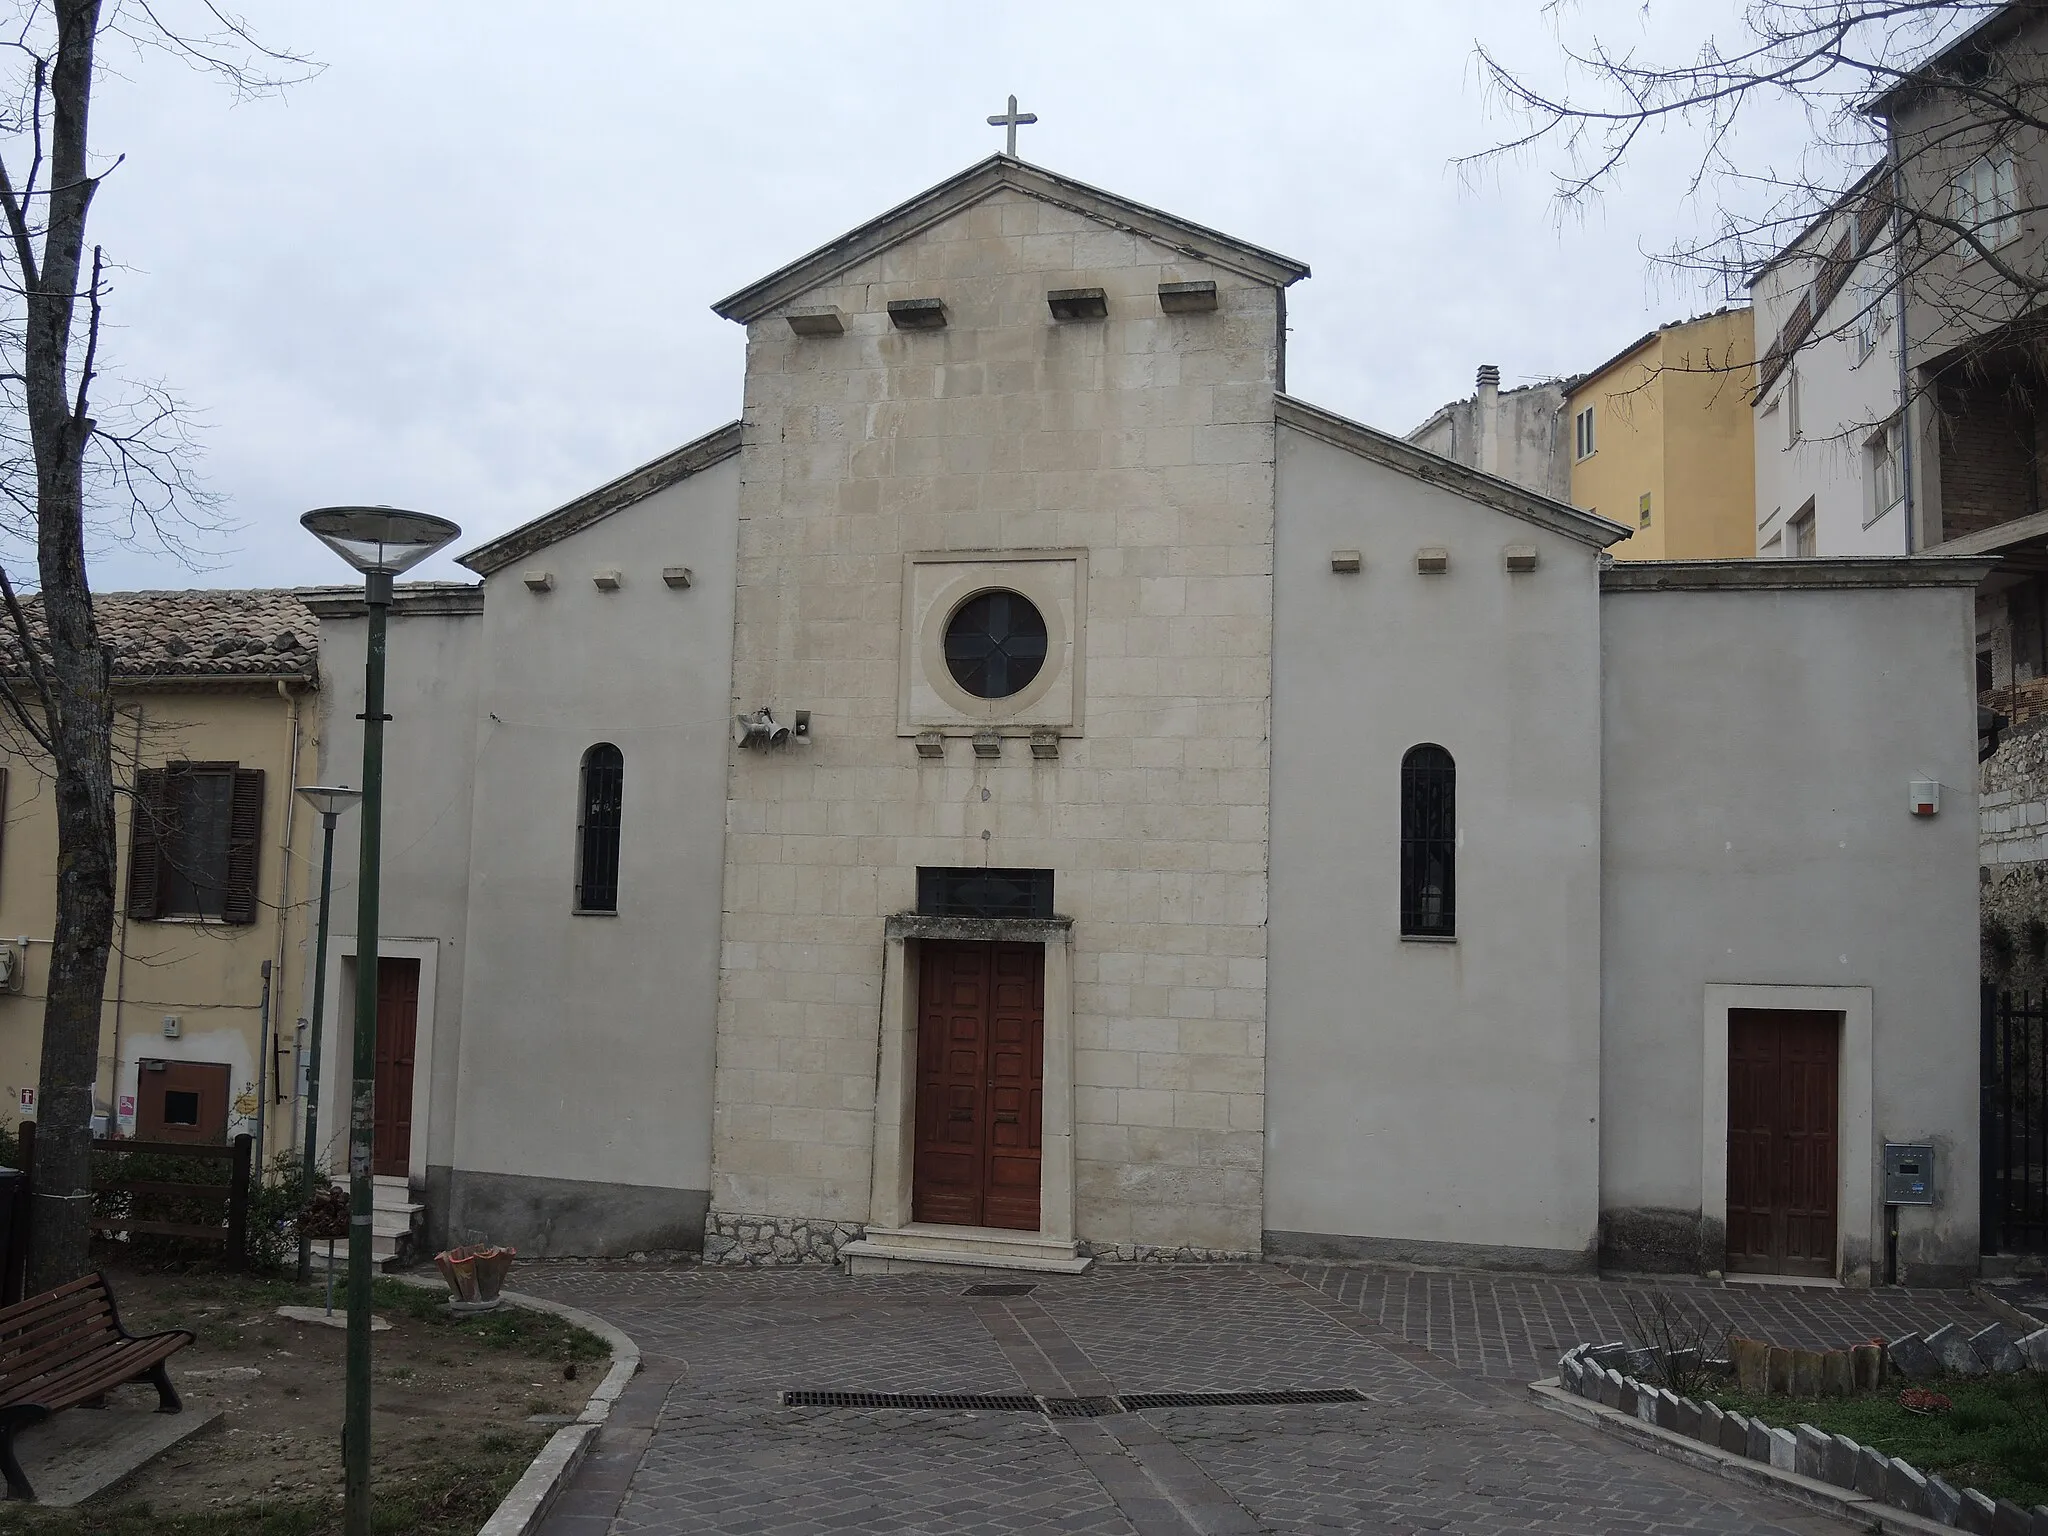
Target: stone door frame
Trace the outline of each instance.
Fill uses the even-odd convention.
[[[892,1230],[911,1226],[917,1081],[918,979],[920,972],[915,946],[923,940],[1038,944],[1043,947],[1044,1024],[1041,1135],[1040,1237],[1061,1243],[1075,1240],[1074,1041],[1070,919],[975,919],[902,913],[886,918],[873,1166],[869,1226]]]
[[[1873,1001],[1870,987],[1748,984],[1707,984],[1704,990],[1704,1068],[1701,1137],[1702,1221],[1711,1267],[1721,1267],[1726,1258],[1713,1256],[1725,1241],[1728,1183],[1729,1012],[1736,1009],[1808,1011],[1836,1014],[1841,1020],[1837,1091],[1837,1206],[1835,1279],[1852,1288],[1871,1285],[1874,1262],[1882,1252],[1882,1224],[1876,1199],[1873,1081]]]

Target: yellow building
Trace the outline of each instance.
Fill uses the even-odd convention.
[[[1569,386],[1565,406],[1572,463],[1571,503],[1632,528],[1632,535],[1608,550],[1618,560],[1745,558],[1755,554],[1754,339],[1752,312],[1733,307],[1651,332]]]
[[[294,1144],[297,1033],[311,898],[317,899],[318,819],[291,791],[298,775],[315,761],[310,700],[317,673],[317,624],[292,594],[274,590],[105,593],[94,598],[100,633],[114,651],[115,741],[119,859],[114,944],[107,974],[95,1114],[98,1124],[149,1139],[221,1141],[247,1131],[266,1154]],[[0,949],[12,953],[0,991],[0,1113],[7,1121],[34,1117],[44,992],[55,913],[56,824],[49,762],[10,731],[0,754],[4,839],[0,839]]]

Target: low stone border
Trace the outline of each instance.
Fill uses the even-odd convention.
[[[1938,1477],[1923,1474],[1906,1462],[1807,1424],[1784,1430],[1709,1403],[1699,1403],[1625,1373],[1650,1353],[1615,1343],[1575,1346],[1560,1359],[1558,1377],[1531,1385],[1531,1393],[1547,1406],[1587,1412],[1600,1426],[1658,1450],[1669,1439],[1687,1455],[1773,1486],[1803,1501],[1890,1531],[1962,1530],[1984,1536],[2048,1536],[2048,1505],[2028,1511],[1970,1488],[1958,1490]],[[1995,1369],[2048,1371],[2048,1327],[2019,1339],[2007,1325],[1998,1322],[1972,1336],[1950,1324],[1925,1337],[1911,1333],[1886,1345],[1885,1359],[1892,1374],[1925,1378],[1940,1373],[1951,1358],[1958,1374],[1983,1375]]]
[[[478,1536],[527,1536],[538,1527],[550,1504],[577,1468],[619,1397],[640,1367],[640,1351],[634,1341],[614,1325],[582,1309],[545,1298],[507,1291],[501,1297],[509,1305],[552,1314],[603,1339],[611,1350],[611,1366],[574,1423],[558,1428],[478,1532]],[[393,1275],[403,1283],[438,1292],[446,1290],[440,1279],[411,1275]]]

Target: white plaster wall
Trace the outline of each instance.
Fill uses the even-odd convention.
[[[1755,403],[1757,553],[1812,499],[1814,503],[1817,550],[1823,556],[1907,554],[1902,508],[1896,504],[1871,520],[1874,507],[1864,443],[1897,410],[1897,326],[1889,320],[1894,300],[1887,294],[1880,303],[1886,322],[1874,350],[1859,363],[1853,333],[1871,297],[1852,278],[1821,318],[1808,344],[1797,355],[1800,438],[1788,443],[1785,406],[1768,413],[1764,407],[1783,398],[1787,385],[1784,374]],[[1765,351],[1803,295],[1812,290],[1820,265],[1805,250],[1830,247],[1848,221],[1837,217],[1793,255],[1762,273],[1751,289],[1759,354]],[[1772,555],[1789,553],[1782,538]]]
[[[1279,436],[1265,1227],[1271,1232],[1320,1235],[1331,1252],[1438,1254],[1439,1249],[1521,1249],[1532,1262],[1583,1262],[1596,1226],[1599,1069],[1599,643],[1594,550],[1283,427]],[[1453,944],[1405,942],[1398,936],[1399,768],[1407,748],[1428,741],[1447,747],[1457,763],[1457,941]],[[1501,563],[1505,544],[1535,545],[1540,568],[1510,577]],[[1430,544],[1451,552],[1447,575],[1418,576],[1415,551]],[[1364,552],[1360,575],[1333,574],[1329,554],[1340,547]]]
[[[455,1161],[456,1170],[700,1191],[708,1188],[734,578],[737,460],[725,460],[488,577],[481,639],[488,662],[476,715],[472,886]],[[624,753],[620,889],[616,915],[574,915],[580,763],[587,748],[608,740]],[[664,566],[690,566],[693,586],[671,590],[660,576]],[[554,574],[553,591],[529,592],[521,575],[536,568]],[[598,568],[621,571],[619,590],[600,592],[591,578]]]
[[[386,723],[379,929],[382,936],[435,939],[441,946],[433,1004],[436,1024],[434,1058],[415,1069],[431,1072],[426,1161],[444,1165],[452,1154],[469,886],[472,786],[482,634],[481,616],[407,613],[402,602],[389,621],[387,641]],[[361,786],[365,618],[322,618],[320,625],[321,676],[318,763],[318,782]],[[330,932],[352,946],[356,934],[361,817],[352,811],[341,818],[336,833]],[[332,991],[327,1000],[320,1144],[337,1149],[336,1166],[345,1166],[345,1143],[335,1140],[342,1127],[329,1095],[348,1075],[351,1019],[339,1011]],[[304,1014],[311,1018],[312,924],[308,925],[304,967],[309,979]],[[309,857],[316,861],[310,896],[318,901],[318,819]]]
[[[1974,1273],[1977,1226],[1977,822],[1970,588],[1610,593],[1602,599],[1604,678],[1602,1217],[1617,1234],[1676,1231],[1702,1208],[1702,1013],[1708,983],[1870,987],[1873,1012],[1874,1139],[1933,1141],[1941,1158],[1941,1205],[1901,1212],[1905,1261]],[[1877,1211],[1842,1211],[1847,1262],[1869,1261]],[[1943,782],[1941,814],[1926,820],[1909,813],[1909,782],[1919,777]],[[1875,1146],[1843,1151],[1875,1160]]]

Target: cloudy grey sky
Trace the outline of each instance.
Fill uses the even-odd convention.
[[[1544,162],[1462,179],[1448,164],[1507,130],[1481,99],[1471,56],[1475,39],[1547,72],[1555,41],[1531,0],[1293,3],[819,4],[361,0],[319,8],[250,0],[249,16],[266,40],[312,54],[326,69],[280,101],[235,104],[216,82],[162,58],[122,59],[96,105],[96,147],[128,157],[102,191],[93,232],[126,267],[113,301],[115,360],[131,374],[168,381],[204,423],[206,480],[238,527],[196,572],[155,551],[113,550],[98,562],[99,587],[323,583],[343,569],[296,528],[300,510],[334,501],[388,501],[454,517],[469,547],[738,414],[743,335],[708,304],[1001,146],[983,120],[1013,91],[1042,120],[1021,137],[1024,158],[1306,260],[1315,275],[1292,290],[1290,389],[1333,409],[1406,431],[1495,361],[1509,383],[1586,367],[1659,320],[1705,304],[1652,273],[1642,254],[1703,213],[1683,200],[1684,143],[1651,144],[1625,184],[1584,222],[1557,227]],[[1586,0],[1567,24],[1686,41],[1700,35],[1705,2],[1662,24],[1629,3]],[[420,575],[465,576],[442,556]]]

